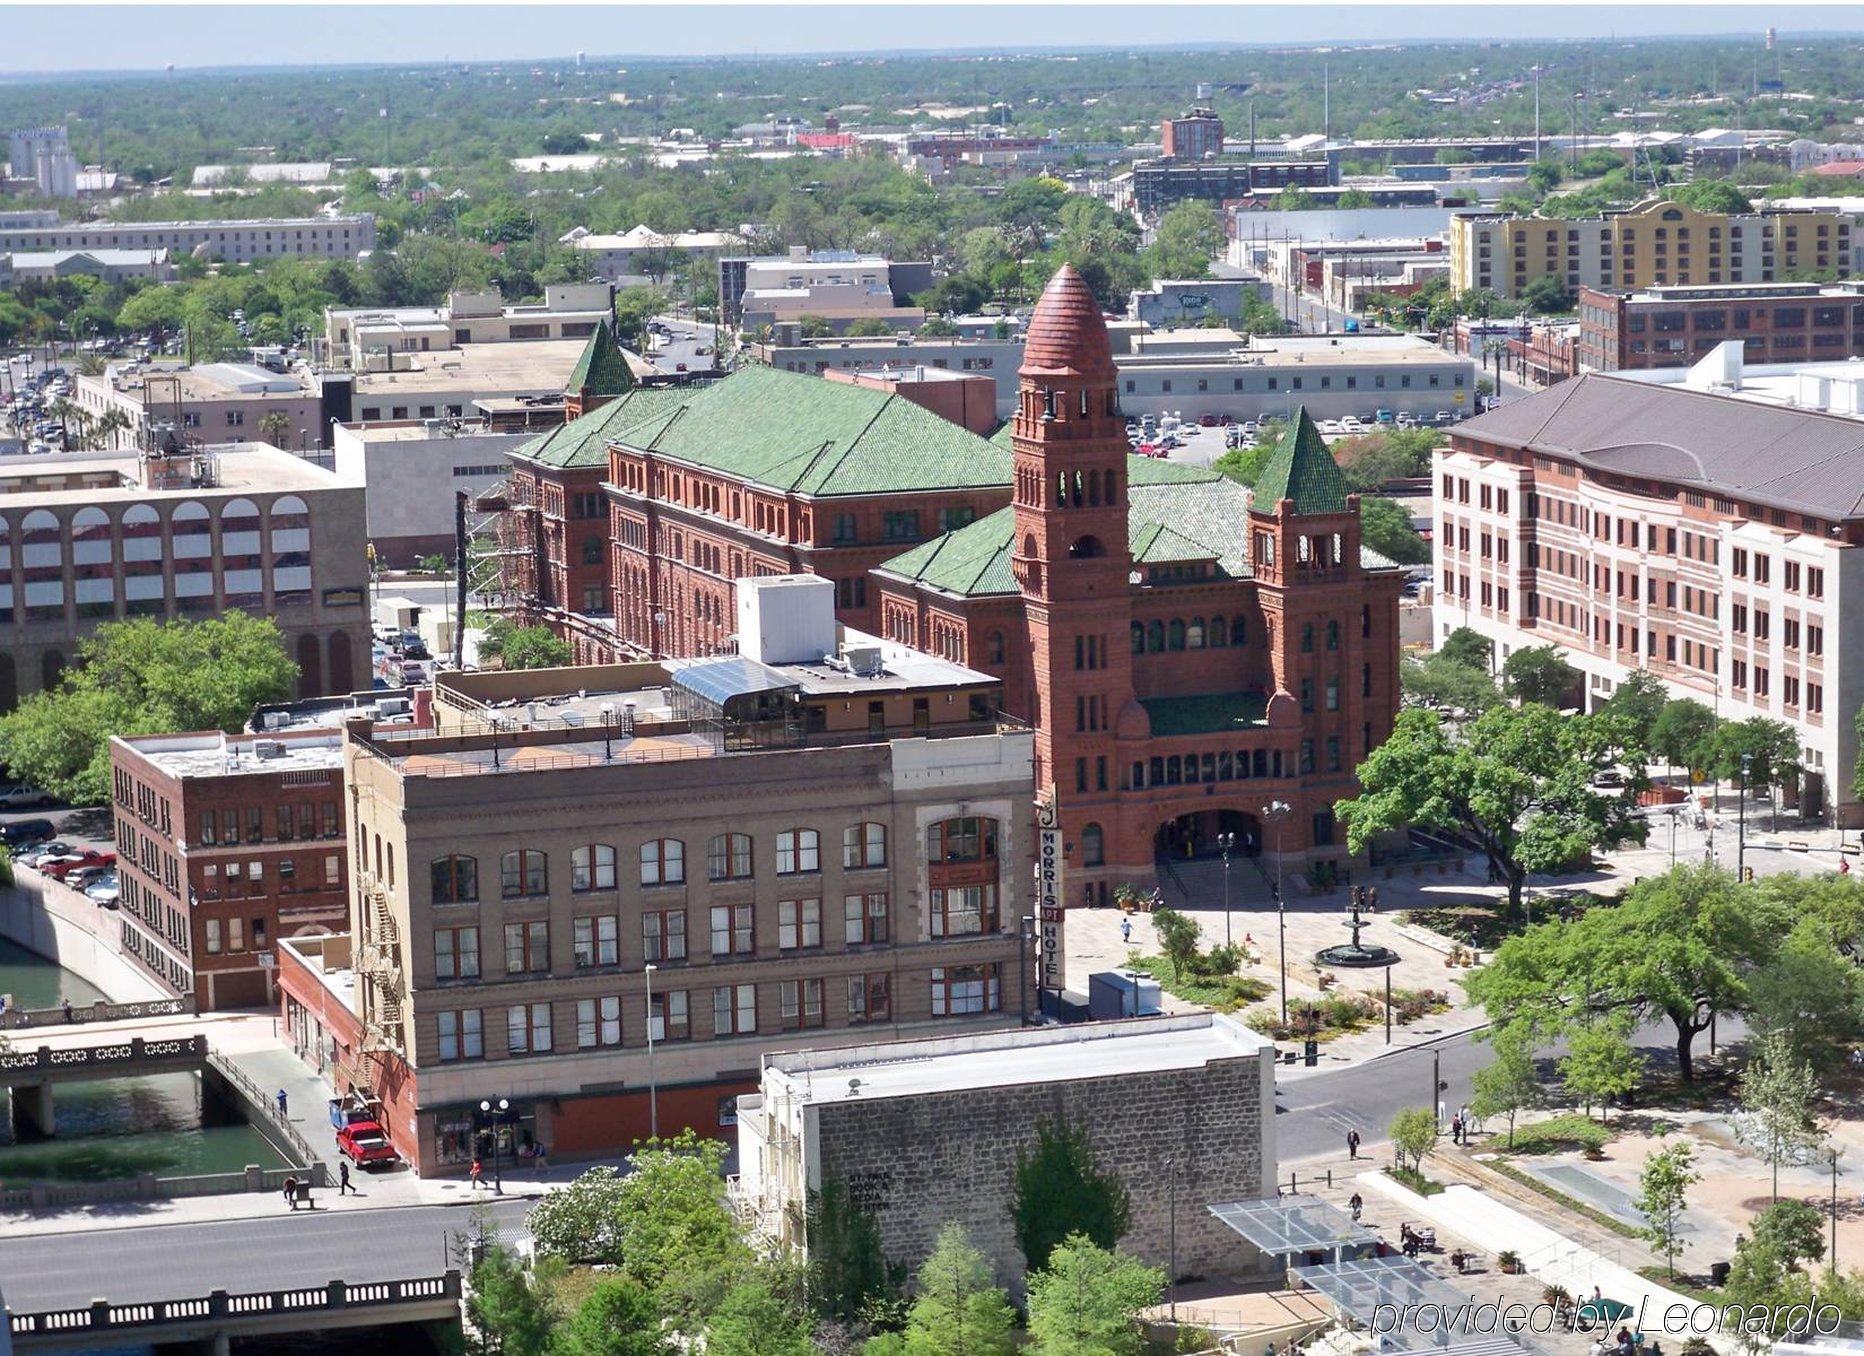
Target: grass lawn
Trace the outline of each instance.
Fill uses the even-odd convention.
[[[1420,1195],[1427,1197],[1444,1191],[1443,1185],[1425,1176],[1415,1168],[1404,1167],[1386,1169],[1388,1176]]]
[[[1517,1126],[1511,1145],[1505,1131],[1497,1133],[1491,1140],[1491,1145],[1502,1152],[1516,1155],[1553,1153],[1573,1150],[1602,1149],[1616,1134],[1611,1128],[1580,1114],[1571,1113]]]
[[[1492,902],[1472,902],[1448,907],[1406,910],[1400,916],[1400,921],[1432,931],[1484,952],[1494,951],[1507,938],[1525,931],[1529,921],[1518,914],[1509,914],[1505,899]],[[1558,902],[1542,899],[1529,899],[1526,904],[1534,922],[1546,922],[1555,906],[1568,917],[1576,917],[1591,907],[1616,902],[1578,890]]]
[[[1698,1283],[1703,1278],[1681,1271],[1674,1277],[1670,1277],[1662,1265],[1652,1265],[1636,1268],[1639,1275],[1702,1305],[1717,1308],[1727,1302],[1727,1295],[1723,1291]]]
[[[1176,977],[1170,960],[1159,956],[1129,956],[1122,968],[1141,971],[1156,979],[1164,991],[1184,1000],[1227,1014],[1265,998],[1271,989],[1266,982],[1248,976],[1198,974],[1187,971]]]

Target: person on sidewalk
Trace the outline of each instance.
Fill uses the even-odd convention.
[[[1363,1209],[1363,1199],[1360,1193],[1355,1192],[1349,1200],[1352,1220],[1356,1224],[1360,1222]]]
[[[1349,1159],[1356,1160],[1361,1140],[1359,1133],[1356,1129],[1349,1129],[1346,1136],[1346,1141],[1349,1152]]]
[[[1130,944],[1132,932],[1132,925],[1130,917],[1126,917],[1121,919],[1121,933],[1123,943]]]
[[[284,1181],[283,1188],[283,1198],[291,1210],[295,1212],[297,1208],[297,1179],[293,1176],[288,1175]]]
[[[1463,1124],[1459,1113],[1451,1116],[1451,1132],[1453,1145],[1461,1145],[1463,1141]]]
[[[72,1005],[68,997],[61,999],[61,1008],[63,1019],[67,1024],[71,1024],[75,1023],[75,1018]]]
[[[482,1187],[482,1163],[476,1156],[470,1164],[469,1177],[472,1189],[476,1191]]]
[[[288,1098],[287,1091],[282,1088],[277,1091],[276,1100],[277,1111],[281,1118],[288,1118]]]
[[[351,1171],[348,1159],[342,1159],[339,1164],[339,1196],[346,1194],[358,1194],[351,1181]]]

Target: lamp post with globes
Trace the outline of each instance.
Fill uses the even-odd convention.
[[[1261,808],[1264,820],[1272,820],[1276,826],[1276,861],[1275,898],[1277,906],[1280,953],[1280,1005],[1282,1023],[1286,1023],[1288,1010],[1287,991],[1285,904],[1282,879],[1284,835],[1283,824],[1292,807],[1285,801],[1275,800]]]
[[[1235,832],[1223,832],[1218,835],[1218,842],[1221,852],[1223,867],[1225,928],[1225,945],[1226,949],[1232,946],[1231,892],[1231,878],[1230,871],[1232,854],[1236,839]]]
[[[490,1127],[494,1175],[494,1191],[496,1195],[502,1195],[500,1127],[508,1123],[510,1108],[508,1099],[500,1098],[495,1101],[482,1100],[479,1107],[482,1117]]]

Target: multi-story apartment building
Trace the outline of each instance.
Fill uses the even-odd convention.
[[[735,1122],[735,1096],[755,1090],[762,1052],[1010,1026],[1032,1012],[1037,960],[1029,948],[1035,842],[1030,734],[997,717],[999,684],[979,671],[836,629],[829,584],[813,579],[745,580],[745,654],[709,660],[443,678],[437,694],[438,733],[349,726],[346,766],[353,803],[354,983],[359,1028],[334,1058],[343,1090],[379,1100],[391,1137],[421,1173],[460,1172],[480,1150],[480,1099],[510,1100],[500,1134],[564,1158],[613,1153],[655,1130],[716,1134]],[[309,1009],[320,1007],[310,986],[287,980]]]
[[[1579,363],[1590,370],[1607,371],[1689,367],[1725,342],[1741,342],[1746,360],[1753,363],[1817,362],[1864,356],[1864,290],[1855,284],[1826,285],[1782,282],[1740,286],[1656,287],[1630,292],[1584,287],[1578,293]]]
[[[931,263],[898,261],[848,250],[811,251],[799,246],[780,256],[724,256],[717,260],[721,317],[726,324],[748,328],[814,314],[830,320],[898,314],[903,326],[915,311],[921,320],[924,313],[909,305],[911,295],[929,288],[933,280]]]
[[[169,453],[12,459],[0,472],[0,710],[12,710],[21,696],[53,685],[97,623],[137,616],[208,618],[236,609],[275,619],[301,672],[302,695],[350,691],[365,679],[369,648],[363,490],[296,456],[262,444],[240,443]]]
[[[1132,170],[1115,178],[1111,187],[1116,203],[1125,203],[1149,220],[1180,202],[1197,199],[1215,204],[1256,194],[1272,196],[1287,188],[1325,188],[1338,183],[1337,167],[1326,160],[1294,161],[1201,160],[1197,161],[1165,159],[1136,163]]]
[[[136,362],[109,366],[94,374],[79,373],[74,380],[72,401],[104,443],[118,449],[142,447],[171,435],[183,443],[248,440],[299,451],[328,445],[319,380],[305,368],[279,372],[250,363],[221,362],[192,365]],[[107,419],[113,425],[107,435],[100,431]]]
[[[1740,382],[1738,347],[1720,369],[1688,387],[1591,374],[1497,409],[1455,429],[1435,468],[1436,639],[1465,624],[1494,641],[1498,661],[1522,646],[1556,644],[1584,676],[1586,705],[1602,702],[1633,671],[1661,677],[1673,695],[1710,703],[1725,720],[1762,716],[1791,723],[1800,733],[1803,779],[1786,794],[1810,815],[1855,828],[1864,822],[1854,783],[1859,741],[1852,717],[1864,700],[1864,638],[1842,619],[1864,593],[1864,426],[1858,419],[1720,394]]]
[[[93,249],[166,249],[175,258],[202,248],[209,256],[237,264],[281,257],[303,256],[352,259],[376,246],[374,214],[359,214],[293,219],[151,222],[96,221],[0,228],[0,253]]]
[[[1450,221],[1450,277],[1453,290],[1487,289],[1504,298],[1516,298],[1538,278],[1553,277],[1574,292],[1581,286],[1622,291],[1665,285],[1706,286],[1788,281],[1814,273],[1845,278],[1852,272],[1851,220],[1837,212],[1763,210],[1739,214],[1705,213],[1659,197],[1592,218],[1566,219],[1498,213],[1457,214]]]
[[[1181,117],[1164,120],[1161,126],[1162,153],[1166,158],[1195,161],[1218,156],[1223,154],[1224,124],[1214,110],[1200,107],[1192,109]]]
[[[194,993],[201,1011],[274,1004],[278,940],[343,932],[348,927],[342,737],[337,731],[312,731],[233,735],[218,732],[111,738],[110,747],[124,950],[175,994]]]

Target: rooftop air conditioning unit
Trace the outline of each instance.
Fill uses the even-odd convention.
[[[843,646],[840,657],[850,672],[858,676],[871,677],[883,672],[884,668],[881,648],[877,646]]]
[[[377,705],[377,712],[380,717],[410,714],[412,708],[411,700],[406,697],[387,697],[380,700]]]
[[[262,760],[276,759],[284,756],[285,746],[280,741],[267,739],[254,740],[252,748],[255,757]]]

